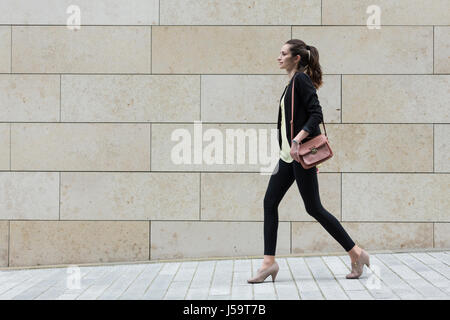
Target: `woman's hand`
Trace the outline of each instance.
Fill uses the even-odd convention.
[[[290,155],[295,161],[300,162],[300,158],[298,154],[300,148],[298,143],[292,142],[291,145]]]

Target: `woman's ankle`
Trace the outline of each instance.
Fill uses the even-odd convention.
[[[271,265],[275,262],[275,258],[274,256],[266,257],[265,255],[263,262],[264,267],[265,266],[269,266]]]
[[[362,249],[356,245],[348,252],[350,257],[352,261],[355,261],[360,255],[362,251]]]

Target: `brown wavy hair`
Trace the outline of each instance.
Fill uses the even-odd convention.
[[[312,81],[315,88],[318,89],[323,84],[321,67],[319,63],[319,54],[317,49],[313,46],[307,45],[304,41],[297,39],[291,39],[285,43],[290,45],[290,52],[292,57],[298,56],[299,54],[301,58],[297,67],[298,71],[302,72],[306,70],[306,72],[310,77]],[[307,53],[309,48],[310,55]]]

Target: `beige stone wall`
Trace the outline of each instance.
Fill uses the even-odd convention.
[[[170,139],[175,129],[185,129],[194,134],[194,121],[202,121],[204,130],[217,129],[225,135],[227,129],[275,130],[279,100],[288,77],[275,61],[283,44],[293,37],[319,48],[324,84],[318,91],[328,136],[336,155],[320,167],[319,180],[322,205],[339,219],[356,243],[369,250],[450,248],[450,75],[450,4],[449,0],[307,0],[303,1],[205,0],[130,0],[76,1],[81,11],[81,29],[71,31],[66,26],[71,0],[2,0],[0,4],[0,266],[14,266],[258,255],[263,255],[263,199],[270,175],[261,174],[258,165],[249,163],[248,151],[243,164],[175,164],[170,155],[175,142]],[[280,204],[277,254],[322,253],[345,251],[306,211],[295,183]],[[371,14],[365,11],[373,3],[381,8],[381,29],[368,29],[366,22]]]

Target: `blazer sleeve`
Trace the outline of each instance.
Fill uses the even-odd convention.
[[[305,73],[301,73],[297,78],[299,83],[298,86],[300,90],[300,95],[306,107],[306,112],[309,117],[302,129],[310,134],[314,129],[317,126],[323,121],[323,117],[322,108],[319,101],[316,90],[309,76]]]

